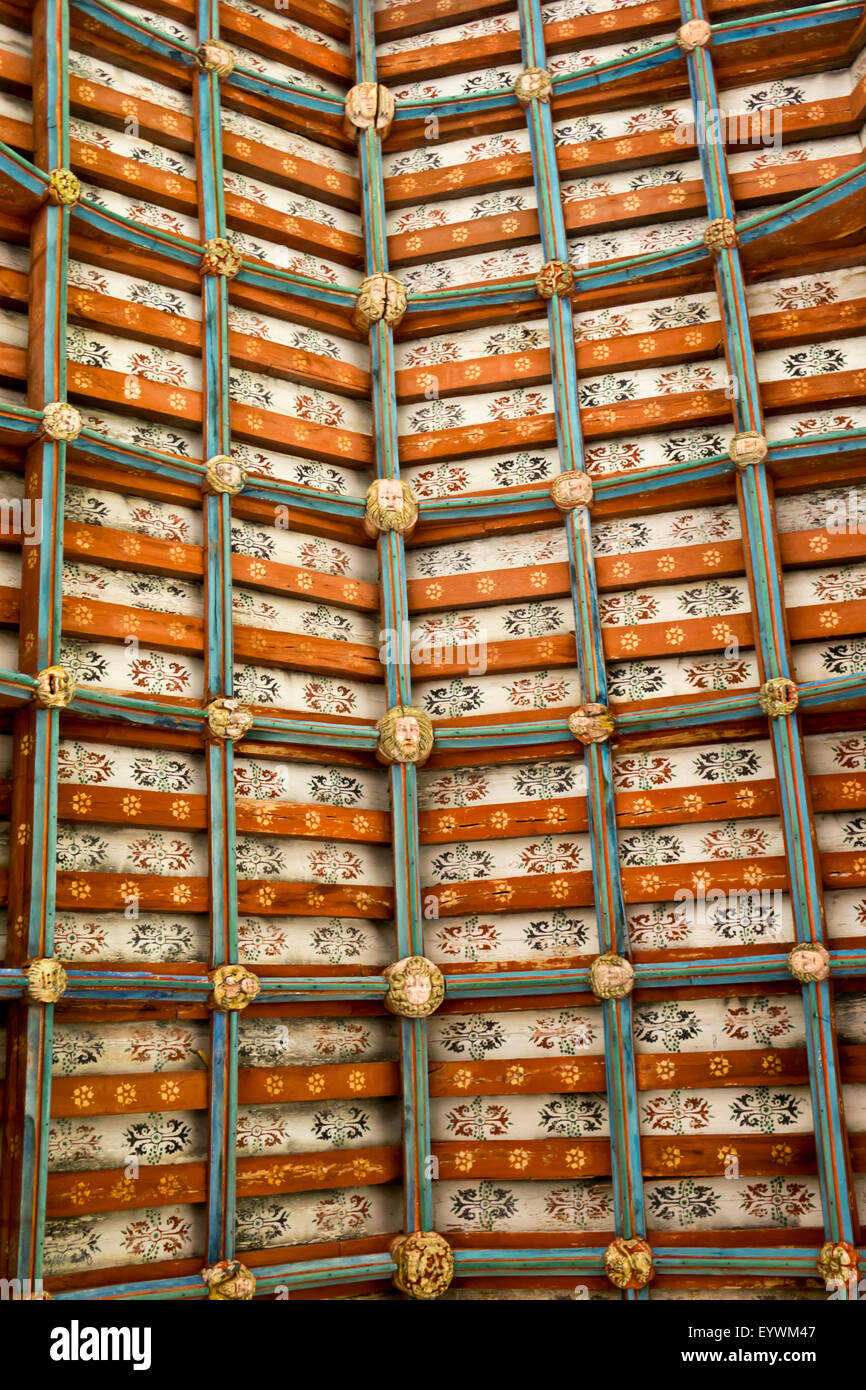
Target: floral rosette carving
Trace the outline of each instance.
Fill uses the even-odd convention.
[[[247,1267],[237,1260],[222,1260],[202,1270],[201,1277],[208,1289],[208,1299],[216,1301],[249,1301],[253,1299],[256,1283],[255,1277]]]
[[[56,1003],[63,995],[67,987],[68,977],[63,965],[56,958],[36,958],[25,964],[25,996],[30,1003],[49,1004]]]
[[[214,1006],[222,1012],[233,1012],[242,1010],[255,1000],[260,992],[261,986],[258,977],[241,965],[222,965],[208,975],[212,983],[212,998]]]
[[[41,706],[47,708],[65,708],[75,696],[76,685],[69,671],[60,664],[44,668],[36,675],[35,701]]]
[[[574,287],[575,277],[575,270],[567,261],[553,260],[543,264],[536,274],[535,281],[539,296],[545,299],[550,299],[557,296],[565,297],[571,293]]]
[[[208,705],[206,709],[208,728],[211,737],[218,740],[236,741],[244,737],[252,727],[254,720],[253,713],[233,697],[219,697]]]
[[[364,82],[352,87],[347,94],[345,104],[345,128],[350,137],[356,137],[358,132],[373,129],[384,139],[388,135],[394,118],[396,105],[393,93],[384,85],[371,82]]]
[[[609,1281],[621,1290],[644,1288],[654,1277],[653,1254],[650,1246],[644,1239],[616,1237],[606,1249],[604,1257],[604,1267]]]
[[[82,421],[80,413],[74,405],[60,401],[47,403],[43,408],[42,432],[45,437],[52,440],[70,442],[79,437],[82,427]]]
[[[440,1297],[449,1287],[453,1279],[454,1265],[453,1251],[448,1241],[437,1233],[416,1231],[395,1240],[391,1246],[391,1254],[396,1266],[392,1281],[400,1291],[417,1300],[432,1300]]]
[[[48,187],[48,194],[50,201],[56,205],[69,206],[79,203],[82,191],[80,181],[73,171],[63,167],[59,167],[49,172]]]
[[[759,700],[761,708],[768,717],[777,718],[794,713],[800,700],[797,686],[790,678],[782,676],[773,678],[767,681],[760,690]]]
[[[634,969],[629,961],[613,952],[607,952],[594,959],[589,971],[590,987],[594,995],[600,999],[615,999],[624,997],[632,992],[634,981]]]
[[[615,723],[606,706],[595,702],[590,702],[578,707],[569,717],[569,730],[578,741],[585,745],[601,743],[607,741],[614,732]]]
[[[363,331],[368,330],[373,324],[382,320],[395,328],[403,318],[407,305],[407,291],[402,282],[387,273],[378,273],[366,278],[360,285],[353,315],[353,322],[357,328]]]
[[[219,79],[227,77],[234,69],[236,59],[234,51],[230,46],[219,40],[209,39],[201,43],[196,54],[198,66],[204,71],[215,73]]]
[[[376,479],[367,491],[365,502],[364,529],[367,535],[374,539],[385,532],[392,531],[404,536],[409,535],[416,525],[418,518],[418,503],[411,485],[398,479]]]
[[[718,218],[709,222],[704,232],[704,242],[707,248],[713,256],[719,255],[723,250],[735,248],[738,244],[738,236],[735,224],[730,218]]]
[[[513,89],[519,103],[525,107],[534,101],[549,103],[552,90],[552,80],[550,75],[544,68],[532,67],[526,69],[517,75],[513,84]]]
[[[552,498],[559,511],[568,512],[580,506],[590,506],[593,499],[593,483],[588,473],[576,469],[556,475],[551,481],[550,488]]]
[[[441,1004],[445,996],[445,982],[442,973],[437,966],[422,956],[412,956],[396,962],[387,968],[384,973],[387,984],[385,1004],[390,1011],[403,1017],[412,1018],[429,1017]]]
[[[797,943],[788,954],[788,967],[795,979],[804,984],[822,982],[830,976],[830,956],[826,947],[818,942]]]
[[[242,266],[242,254],[227,238],[215,237],[204,243],[201,267],[202,274],[220,275],[233,279],[239,272]]]
[[[377,755],[380,761],[389,764],[395,763],[421,765],[427,761],[433,746],[434,736],[432,723],[427,713],[413,706],[396,706],[386,712],[377,723],[378,738]]]

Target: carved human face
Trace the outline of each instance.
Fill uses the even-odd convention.
[[[710,34],[710,26],[705,20],[693,19],[685,23],[680,30],[680,36],[686,45],[697,47],[705,44]]]
[[[405,995],[409,1003],[414,1007],[421,1007],[429,1001],[431,993],[431,984],[428,976],[422,971],[414,970],[407,974],[404,984]]]
[[[804,946],[792,952],[791,963],[797,972],[818,979],[825,979],[829,972],[829,968],[822,952],[809,946]]]
[[[418,750],[420,746],[421,732],[417,719],[413,716],[401,716],[395,721],[394,732],[395,743],[399,752],[405,756],[413,756]]]
[[[377,487],[377,502],[381,508],[391,510],[402,510],[404,501],[402,485],[397,479],[385,479],[379,481]]]
[[[607,989],[619,989],[628,986],[631,976],[631,971],[626,963],[604,962],[599,968],[598,975],[600,984]]]

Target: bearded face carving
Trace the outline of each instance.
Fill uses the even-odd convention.
[[[420,956],[413,956],[394,963],[384,972],[388,987],[385,1002],[387,1008],[398,1015],[411,1018],[426,1017],[433,1013],[442,1002],[445,992],[445,983],[441,971],[431,962]]]
[[[771,718],[778,718],[793,713],[797,708],[799,701],[799,694],[796,684],[787,677],[776,677],[766,682],[760,691],[759,700],[763,712]]]
[[[67,974],[61,963],[53,958],[39,958],[28,962],[25,968],[26,973],[25,996],[29,1002],[45,1004],[57,1002],[65,992],[68,981]]]
[[[375,323],[382,320],[394,327],[400,323],[406,310],[407,302],[407,292],[405,286],[393,276],[383,273],[378,273],[366,278],[360,285],[353,315],[353,322],[360,331],[367,331]]]
[[[82,426],[81,416],[76,407],[66,402],[48,402],[43,409],[42,431],[46,438],[53,440],[71,442],[79,436]]]
[[[197,63],[204,71],[213,72],[220,78],[228,76],[233,70],[235,63],[235,55],[233,50],[226,44],[218,40],[210,39],[203,42],[197,50]]]
[[[377,479],[367,491],[364,524],[365,533],[374,539],[384,532],[392,531],[405,536],[411,533],[418,519],[418,505],[410,485],[397,479]]]
[[[826,980],[830,974],[830,957],[826,948],[820,943],[803,943],[795,946],[789,953],[788,962],[791,973],[800,983],[817,983]]]
[[[419,765],[426,762],[433,745],[433,731],[430,719],[423,711],[409,706],[398,706],[386,713],[378,723],[379,739],[377,753],[380,761],[391,764],[402,763]]]
[[[388,135],[395,113],[395,99],[390,90],[381,84],[371,83],[361,83],[350,89],[346,97],[345,110],[345,124],[346,132],[350,137],[357,137],[358,133],[370,129],[375,129],[383,139]]]

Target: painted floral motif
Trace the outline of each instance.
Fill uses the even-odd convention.
[[[488,1232],[496,1230],[502,1223],[517,1214],[517,1197],[507,1188],[499,1186],[489,1181],[482,1181],[476,1187],[459,1189],[451,1198],[453,1215],[471,1228]]]
[[[547,836],[542,840],[528,845],[519,855],[517,865],[521,871],[528,874],[547,875],[564,872],[574,872],[579,869],[582,857],[580,846],[573,842],[560,842],[551,836]]]
[[[496,951],[500,943],[500,934],[495,924],[482,922],[478,916],[471,916],[463,923],[450,923],[440,928],[437,937],[438,948],[442,955],[461,958],[468,961],[476,961],[482,956]]]
[[[491,853],[481,848],[475,848],[466,843],[458,843],[438,855],[431,861],[436,881],[447,883],[488,877],[494,872],[494,859]]]
[[[124,1051],[134,1063],[141,1065],[147,1064],[156,1072],[162,1071],[167,1064],[188,1061],[195,1055],[192,1032],[177,1025],[166,1023],[158,1027],[144,1025],[131,1027]]]
[[[806,1110],[806,1102],[784,1092],[773,1092],[767,1087],[756,1087],[753,1091],[742,1093],[729,1102],[730,1118],[739,1128],[757,1130],[762,1133],[772,1134],[781,1128],[794,1126]]]
[[[367,1225],[372,1213],[372,1202],[359,1192],[341,1191],[329,1194],[317,1203],[314,1212],[314,1223],[317,1231],[322,1237],[343,1238],[359,1235]]]
[[[747,1185],[741,1201],[741,1208],[747,1216],[769,1223],[774,1226],[785,1226],[818,1209],[818,1203],[805,1184],[777,1177]]]
[[[729,784],[736,783],[754,776],[760,769],[760,760],[754,749],[728,744],[720,747],[702,752],[694,761],[694,771],[701,780],[713,783],[718,782]]]
[[[185,1152],[190,1147],[191,1137],[190,1126],[183,1120],[172,1115],[149,1114],[124,1129],[123,1137],[127,1147],[126,1152],[130,1155],[141,1159],[150,1164],[160,1164]]]
[[[325,959],[333,965],[361,957],[370,945],[369,939],[361,927],[355,923],[342,921],[336,918],[314,929],[311,935],[311,945],[314,955]]]
[[[654,789],[672,784],[674,775],[672,760],[662,755],[645,753],[617,759],[614,764],[613,777],[615,789],[623,792]]]
[[[794,1025],[788,1005],[771,998],[762,996],[739,1000],[725,1009],[724,1031],[729,1038],[742,1042],[752,1042],[758,1046],[773,1046],[793,1031]]]
[[[726,860],[745,858],[755,855],[765,855],[769,847],[769,837],[766,831],[754,826],[742,826],[739,822],[729,821],[717,830],[712,831],[701,839],[702,852],[711,859]]]
[[[434,806],[461,808],[483,801],[488,792],[488,781],[483,769],[458,769],[438,775],[427,787],[427,795]]]
[[[191,1234],[191,1224],[178,1213],[161,1208],[145,1211],[124,1228],[121,1243],[123,1252],[127,1255],[148,1262],[177,1258],[188,1253]]]
[[[662,949],[680,944],[688,940],[691,932],[689,920],[683,906],[673,909],[660,904],[652,904],[645,911],[629,914],[629,938],[633,947],[645,949]]]
[[[619,847],[621,863],[626,866],[646,866],[677,863],[684,855],[684,844],[675,834],[649,827],[635,832],[621,835]]]
[[[495,1019],[479,1015],[471,1015],[464,1018],[454,1019],[442,1028],[439,1041],[445,1051],[458,1055],[465,1055],[475,1060],[483,1060],[486,1055],[500,1048],[505,1043],[505,1033],[501,1024]]]
[[[611,1195],[602,1189],[581,1183],[574,1183],[567,1186],[555,1189],[545,1197],[545,1208],[548,1215],[560,1224],[583,1230],[589,1229],[601,1222],[613,1221],[613,1207]]]
[[[524,936],[527,947],[532,951],[567,954],[578,951],[588,944],[589,928],[587,924],[560,911],[552,912],[550,917],[530,922],[529,926],[524,929]]]
[[[695,1133],[707,1128],[710,1122],[711,1112],[709,1101],[704,1097],[675,1090],[654,1098],[642,1106],[646,1127],[655,1132],[680,1135]]]
[[[692,1040],[700,1035],[700,1026],[697,1013],[674,1001],[669,1001],[659,1005],[642,1005],[635,1007],[634,1026],[635,1037],[641,1042],[651,1045],[661,1043],[666,1051],[677,1052],[681,1051],[683,1043]]]
[[[478,1141],[506,1136],[513,1123],[512,1118],[506,1105],[487,1101],[477,1095],[470,1101],[457,1105],[447,1113],[447,1126],[449,1135],[456,1139],[468,1139]]]
[[[568,1094],[551,1099],[539,1109],[538,1116],[540,1126],[550,1137],[575,1137],[599,1134],[603,1131],[607,1116],[607,1104],[599,1097]]]
[[[719,1214],[720,1200],[711,1186],[689,1179],[646,1187],[646,1196],[649,1213],[658,1220],[674,1223],[684,1229],[699,1223]]]
[[[537,1019],[530,1029],[530,1040],[534,1046],[546,1051],[568,1056],[572,1056],[589,1048],[596,1039],[596,1032],[591,1022],[574,1010],[562,1010],[557,1013]]]

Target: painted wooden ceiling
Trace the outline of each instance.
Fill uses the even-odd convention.
[[[866,323],[865,6],[841,1],[787,10],[741,0],[406,0],[402,3],[255,0],[0,0],[0,790],[6,953],[0,984],[5,1031],[1,1273],[58,1299],[240,1297],[266,1298],[804,1299],[851,1294],[866,1193]],[[413,956],[446,988],[435,1010],[401,1014],[386,970]],[[434,738],[424,763],[394,760],[377,723],[393,708],[413,710]],[[380,531],[367,499],[375,483],[398,478],[418,505],[417,522]],[[250,992],[225,996],[224,965]]]

